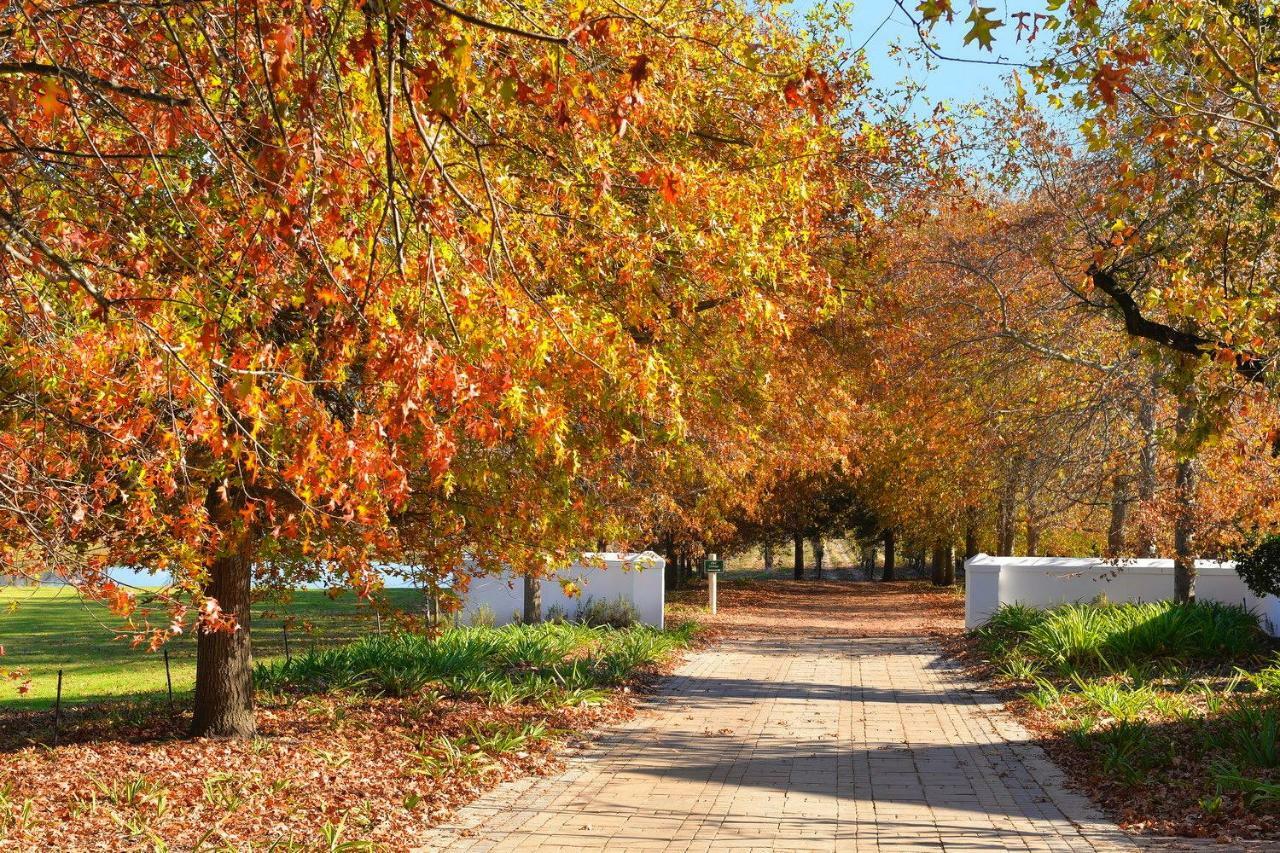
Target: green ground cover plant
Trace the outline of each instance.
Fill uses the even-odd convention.
[[[1280,658],[1254,615],[1238,607],[1214,603],[1071,604],[1043,611],[1019,605],[1004,606],[970,637],[993,677],[1018,691],[1011,705],[1068,773],[1129,828],[1192,836],[1266,837],[1280,829]]]
[[[500,627],[454,627],[436,636],[399,632],[365,637],[340,647],[310,650],[287,661],[277,660],[259,664],[254,677],[259,690],[306,693],[348,691],[377,695],[404,696],[430,690],[454,697],[476,697],[502,706],[526,701],[552,705],[603,702],[605,689],[620,684],[641,667],[657,664],[691,641],[697,628],[690,622],[667,632],[643,626],[619,629],[564,622]]]
[[[0,684],[0,709],[47,708],[53,702],[58,668],[64,671],[63,702],[70,705],[107,700],[157,699],[167,694],[163,655],[131,648],[127,637],[120,634],[124,625],[101,604],[83,599],[69,587],[0,587],[0,643],[4,648],[4,668],[24,671],[24,677]],[[379,621],[373,608],[348,591],[332,599],[325,590],[302,590],[283,596],[264,596],[251,608],[255,656],[260,661],[283,659],[286,622],[292,656],[341,644],[378,630]],[[189,634],[171,640],[168,647],[175,696],[185,700],[193,690],[195,674],[195,641]],[[425,604],[422,591],[412,589],[387,589],[380,593],[394,609],[420,612]],[[17,690],[27,682],[27,693]]]

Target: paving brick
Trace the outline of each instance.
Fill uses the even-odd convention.
[[[1084,797],[1064,790],[1062,775],[996,701],[962,679],[924,640],[817,638],[800,636],[790,641],[744,638],[692,656],[632,722],[608,732],[595,746],[572,758],[564,775],[500,786],[419,842],[429,849],[525,851],[572,849],[702,851],[724,850],[919,851],[1115,851],[1136,849],[1136,842],[1102,817]]]

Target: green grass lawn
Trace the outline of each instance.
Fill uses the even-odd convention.
[[[31,688],[25,696],[17,691],[18,680],[0,682],[0,709],[49,708],[54,700],[58,669],[63,669],[63,703],[70,704],[105,700],[165,696],[166,686],[163,654],[131,648],[127,639],[113,639],[122,622],[99,604],[84,601],[73,590],[63,587],[16,588],[0,586],[0,644],[5,648],[2,669],[27,669]],[[337,645],[377,631],[373,610],[347,591],[333,601],[323,590],[295,591],[287,602],[263,601],[253,606],[252,634],[256,661],[284,658],[282,624],[290,618],[289,641],[291,653],[298,654],[310,648]],[[185,697],[193,691],[195,672],[195,642],[190,634],[172,640],[168,645],[175,695]],[[421,591],[410,589],[390,589],[383,592],[396,608],[421,612],[424,603]]]

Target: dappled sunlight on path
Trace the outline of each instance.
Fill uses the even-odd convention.
[[[609,732],[597,746],[572,759],[566,774],[507,785],[469,807],[425,843],[434,848],[457,850],[540,850],[563,849],[655,850],[1117,850],[1132,849],[1134,843],[1079,796],[1064,791],[1058,771],[989,697],[972,689],[926,640],[897,636],[867,638],[826,633],[829,613],[822,594],[805,599],[795,594],[779,596],[788,630],[742,632],[687,661],[631,724]]]

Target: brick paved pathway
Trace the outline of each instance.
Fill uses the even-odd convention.
[[[570,759],[567,772],[555,778],[529,779],[506,785],[468,807],[425,842],[431,850],[842,850],[870,851],[1127,850],[1135,847],[1125,834],[1099,816],[1084,797],[1064,791],[1060,773],[991,699],[973,691],[921,640],[801,637],[740,639],[692,657],[635,721],[614,731],[582,755]]]

